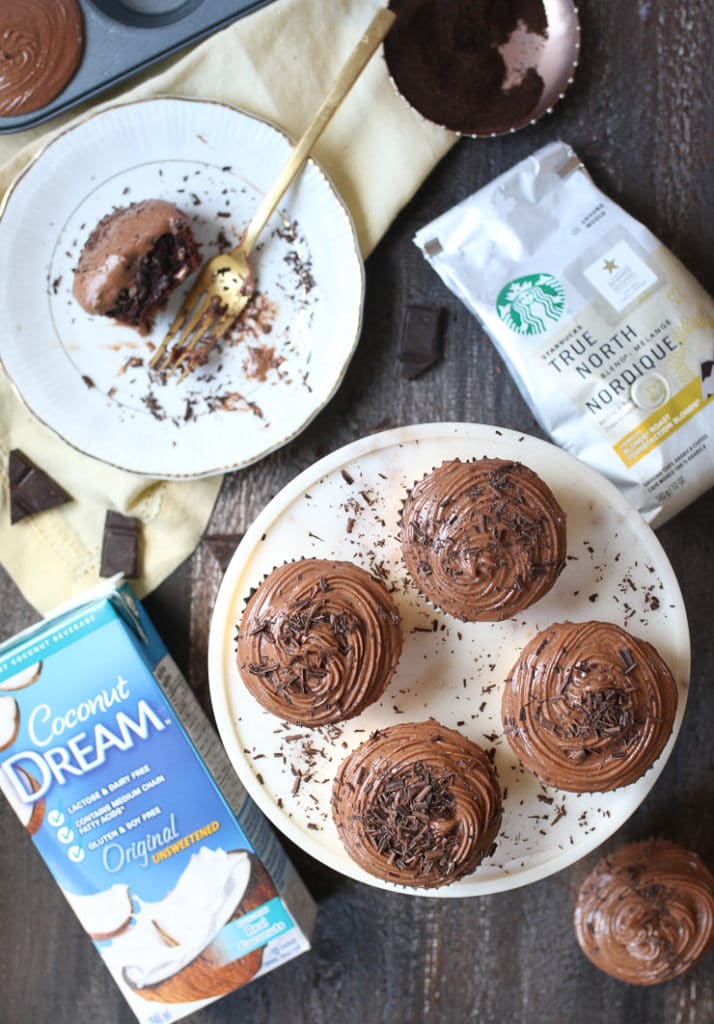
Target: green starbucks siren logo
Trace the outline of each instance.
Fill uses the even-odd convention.
[[[563,315],[565,308],[565,294],[562,284],[552,274],[542,273],[516,278],[503,287],[498,296],[496,305],[499,317],[513,332],[524,335],[533,335],[543,333]]]

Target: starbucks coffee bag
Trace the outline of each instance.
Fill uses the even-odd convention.
[[[542,428],[559,444],[612,479],[654,527],[662,524],[714,484],[714,450],[710,438],[714,425],[714,302],[681,263],[644,227],[598,189],[571,148],[559,141],[543,148],[420,230],[414,240],[445,283],[482,322]]]

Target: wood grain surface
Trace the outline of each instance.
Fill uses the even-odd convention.
[[[463,140],[441,163],[368,261],[364,334],[338,396],[298,439],[256,466],[226,478],[207,534],[240,534],[280,487],[321,455],[381,427],[438,420],[472,420],[541,434],[481,328],[428,267],[411,241],[415,230],[547,141],[561,138],[574,145],[598,184],[671,247],[710,291],[714,291],[714,128],[711,67],[714,48],[714,8],[710,0],[582,0],[582,58],[573,88],[548,119],[511,137],[482,141]],[[598,972],[580,953],[571,925],[576,888],[601,854],[627,840],[664,835],[690,846],[714,867],[714,753],[714,632],[711,603],[714,557],[714,490],[658,532],[679,579],[690,618],[693,652],[692,690],[679,742],[655,789],[631,819],[599,852],[552,878],[509,893],[469,900],[435,900],[382,892],[338,876],[291,846],[289,850],[320,906],[313,951],[190,1018],[213,1024],[238,1020],[260,1024],[342,1024],[498,1022],[565,1024],[710,1024],[714,1019],[714,955],[679,980],[651,990],[625,986]],[[7,1023],[131,1022],[134,1018],[8,806],[0,800],[0,1022]],[[190,559],[146,601],[148,611],[202,703],[209,710],[206,659],[208,624],[221,575],[220,566],[205,539]],[[406,304],[417,301],[445,308],[445,351],[440,364],[412,383],[398,376],[396,359],[399,326]],[[10,635],[37,618],[6,575],[0,573],[0,636]]]

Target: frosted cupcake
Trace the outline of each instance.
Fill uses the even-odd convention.
[[[334,781],[331,810],[341,839],[349,856],[364,870],[384,880],[411,886],[435,888],[446,885],[470,873],[493,851],[502,816],[501,789],[490,761],[483,749],[460,734],[433,721],[401,724],[377,731],[343,762]]]
[[[467,462],[448,460],[413,486],[404,504],[401,522],[402,553],[409,572],[421,593],[437,607],[464,621],[496,621],[510,618],[539,600],[550,590],[564,566],[566,553],[566,516],[548,487],[532,470],[517,462],[486,458]]]
[[[397,666],[401,651],[402,639],[399,613],[384,583],[351,562],[307,559],[281,566],[269,574],[250,597],[237,632],[237,666],[245,686],[264,708],[282,719],[305,726],[318,726],[353,718],[382,696]]]
[[[714,877],[695,853],[671,841],[652,840],[623,846],[600,862],[580,887],[574,918],[576,936],[583,952],[598,968],[621,981],[637,985],[652,985],[671,980],[695,966],[714,945]]]
[[[502,701],[503,726],[509,743],[522,765],[544,782],[561,789],[578,792],[608,791],[637,781],[651,766],[663,750],[672,731],[677,705],[677,687],[671,672],[654,647],[611,622],[593,621],[581,623],[555,623],[539,633],[526,645],[507,679]]]

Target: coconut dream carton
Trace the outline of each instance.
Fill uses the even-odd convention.
[[[130,587],[114,579],[0,646],[0,785],[86,931],[90,936],[140,1022],[154,1024],[176,1021],[307,950],[316,908],[261,812],[252,803],[233,771],[213,729]]]

